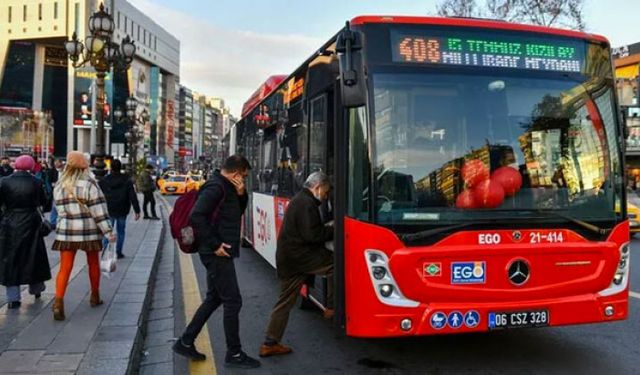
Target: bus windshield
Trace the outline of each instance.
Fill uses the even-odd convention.
[[[617,139],[615,108],[611,79],[578,74],[544,73],[528,74],[477,69],[472,72],[449,69],[445,72],[388,67],[377,70],[373,77],[374,87],[373,93],[374,181],[376,221],[382,224],[404,224],[413,222],[447,224],[490,218],[534,217],[551,210],[584,221],[611,221],[616,219],[615,206],[621,167]]]

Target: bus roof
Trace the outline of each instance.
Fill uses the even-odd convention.
[[[402,24],[426,24],[437,25],[471,27],[489,28],[505,30],[525,31],[550,34],[554,35],[593,40],[609,44],[608,39],[603,36],[596,34],[585,33],[571,30],[532,25],[519,24],[487,19],[471,18],[420,17],[412,16],[381,16],[364,15],[355,17],[351,21],[351,25],[360,25],[373,23]]]
[[[244,117],[264,99],[270,95],[288,76],[286,75],[272,75],[262,84],[259,87],[244,104],[242,110],[241,116]]]

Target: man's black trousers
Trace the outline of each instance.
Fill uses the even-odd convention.
[[[151,207],[151,211],[152,217],[157,217],[156,212],[156,202],[154,197],[154,193],[155,192],[152,191],[148,192],[143,192],[144,199],[143,202],[143,207],[144,217],[149,217],[148,214],[147,207],[150,203]]]
[[[193,343],[207,321],[215,310],[222,304],[224,309],[223,318],[224,327],[228,352],[232,354],[237,354],[241,349],[241,345],[239,335],[239,315],[242,305],[242,299],[238,284],[234,262],[233,258],[221,257],[213,255],[200,255],[201,260],[206,268],[207,272],[207,292],[206,297],[194,315],[193,318],[187,327],[182,337],[183,342],[189,346]]]

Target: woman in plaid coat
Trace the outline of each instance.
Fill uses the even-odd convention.
[[[115,237],[110,222],[105,198],[96,181],[90,177],[88,163],[83,154],[77,151],[70,151],[67,156],[67,164],[54,190],[55,205],[59,216],[56,228],[56,237],[52,249],[60,251],[60,268],[56,282],[56,293],[53,308],[54,320],[65,320],[63,300],[73,266],[76,253],[80,249],[86,252],[91,286],[91,294],[90,303],[93,308],[103,303],[99,295],[100,269],[100,261],[99,256],[102,249],[102,239],[106,234],[111,242],[115,242]]]

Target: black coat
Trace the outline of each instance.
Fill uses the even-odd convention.
[[[206,182],[201,188],[191,214],[191,223],[194,228],[199,254],[213,254],[224,242],[232,247],[226,250],[232,257],[238,257],[239,255],[242,216],[247,206],[248,200],[247,193],[240,196],[231,182],[221,175],[219,171],[215,171],[211,179]],[[217,215],[211,220],[217,209]]]
[[[326,264],[334,256],[325,246],[325,242],[333,240],[333,227],[325,226],[322,222],[319,207],[321,203],[313,195],[308,189],[304,189],[295,195],[287,207],[277,242],[276,261],[278,277],[283,278],[288,278],[296,275],[308,273]]]
[[[8,176],[12,174],[14,170],[9,166],[0,166],[0,178]]]
[[[111,218],[120,217],[125,217],[129,214],[132,205],[135,213],[140,213],[140,205],[132,181],[128,175],[120,173],[111,173],[98,182],[105,196],[107,203],[109,214]]]
[[[47,199],[41,182],[27,172],[19,171],[8,177],[0,179],[0,205],[3,209],[2,216],[0,220],[0,285],[13,286],[38,283],[51,279],[50,268],[44,241],[40,233],[41,217],[36,208],[46,205]]]

